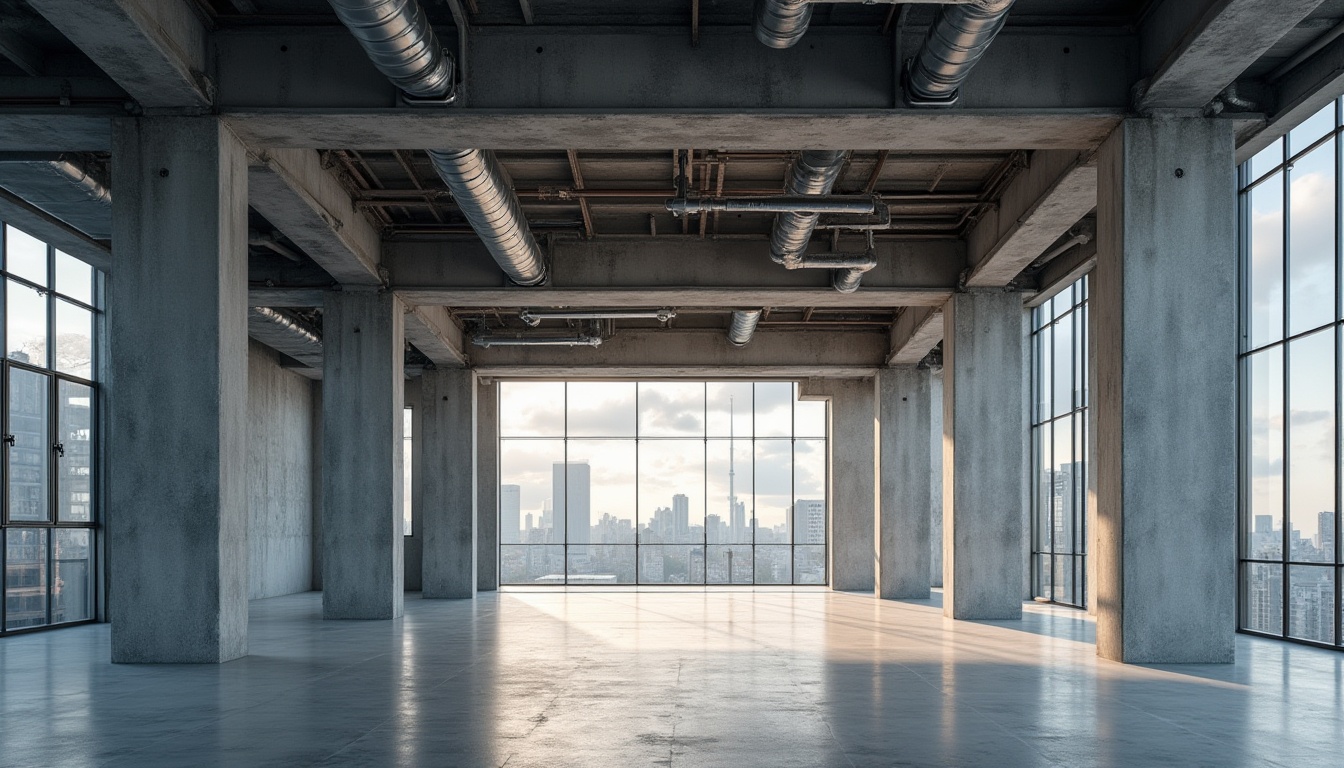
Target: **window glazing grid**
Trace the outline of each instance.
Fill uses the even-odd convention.
[[[1239,626],[1243,631],[1340,649],[1341,583],[1340,515],[1341,403],[1342,318],[1340,232],[1341,104],[1336,100],[1239,167],[1239,239],[1241,258],[1240,410]]]
[[[826,402],[797,402],[797,386],[791,382],[575,382],[502,382],[500,386],[500,584],[646,585],[826,584]]]
[[[1033,365],[1031,437],[1032,451],[1032,589],[1034,598],[1079,607],[1086,606],[1086,524],[1088,497],[1087,426],[1088,390],[1087,348],[1088,276],[1083,277],[1033,311],[1031,340]]]
[[[0,635],[47,626],[92,620],[95,616],[96,517],[95,513],[96,421],[97,384],[92,380],[97,352],[94,343],[96,276],[91,267],[9,225],[0,225],[0,340],[6,353],[0,371],[0,422],[3,426],[0,469],[0,592],[5,598],[0,617]]]

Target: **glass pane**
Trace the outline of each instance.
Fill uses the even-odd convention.
[[[92,267],[85,263],[59,250],[55,250],[55,279],[57,292],[88,305],[92,305]]]
[[[563,437],[565,424],[565,384],[561,382],[500,382],[499,387],[499,413],[500,435],[504,437]]]
[[[564,441],[560,440],[514,440],[502,439],[500,443],[500,484],[517,486],[522,520],[523,542],[530,544],[564,544],[564,518],[555,519],[554,498],[563,496]],[[561,574],[564,569],[563,554],[556,572]],[[561,467],[561,480],[557,483],[555,470]]]
[[[826,475],[827,459],[826,441],[822,440],[799,440],[794,442],[794,499],[792,511],[792,544],[825,544],[827,529]]]
[[[768,585],[775,584],[792,584],[792,547],[784,546],[758,546],[755,550],[756,583]]]
[[[11,280],[7,282],[6,341],[8,358],[40,367],[47,367],[47,338],[48,324],[47,299],[35,290]]]
[[[1073,457],[1073,426],[1070,418],[1060,418],[1051,424],[1054,455],[1051,480],[1051,524],[1055,553],[1072,553],[1073,534],[1072,523],[1074,517],[1075,481],[1080,469]]]
[[[1073,406],[1073,383],[1074,363],[1072,357],[1074,341],[1073,315],[1068,315],[1057,322],[1054,326],[1053,346],[1052,387],[1053,410],[1052,415],[1057,416],[1069,412]]]
[[[790,544],[789,521],[793,500],[792,491],[792,441],[785,439],[757,440],[754,446],[754,482],[756,521],[755,544]]]
[[[1277,560],[1282,558],[1283,482],[1283,355],[1281,347],[1274,347],[1249,356],[1247,366],[1247,399],[1250,413],[1247,428],[1247,444],[1251,454],[1249,461],[1249,512],[1251,523],[1245,551],[1247,558]]]
[[[707,400],[707,435],[711,437],[751,438],[753,431],[753,384],[749,382],[708,382],[706,386]]]
[[[1335,406],[1336,389],[1334,378],[1335,331],[1330,329],[1291,342],[1289,349],[1289,444],[1288,470],[1290,509],[1290,560],[1334,562],[1333,542],[1335,495]],[[1320,550],[1322,527],[1330,532],[1329,552]]]
[[[827,402],[823,400],[798,400],[798,385],[794,384],[794,396],[795,402],[794,433],[795,437],[823,438],[827,437]]]
[[[1032,428],[1032,452],[1033,460],[1032,469],[1034,526],[1033,531],[1033,552],[1049,552],[1052,544],[1050,533],[1052,529],[1052,478],[1051,463],[1052,459],[1050,438],[1052,433],[1047,425]]]
[[[703,437],[705,433],[705,384],[701,382],[640,382],[639,387],[639,436],[670,436]]]
[[[1294,155],[1298,154],[1334,129],[1336,125],[1335,109],[1335,103],[1332,101],[1292,130],[1289,134],[1289,154]]]
[[[16,368],[10,368],[9,432],[14,441],[8,450],[10,521],[45,521],[49,519],[49,496],[51,447],[48,431],[48,376]]]
[[[87,620],[93,616],[93,594],[91,551],[91,532],[87,529],[55,529],[53,533],[54,539],[53,546],[54,576],[52,590],[52,622],[57,623]]]
[[[1283,202],[1282,177],[1281,172],[1268,178],[1250,192],[1248,229],[1249,237],[1248,247],[1250,263],[1247,270],[1247,289],[1250,348],[1256,348],[1281,338],[1283,333]]]
[[[63,522],[88,522],[92,520],[92,389],[84,385],[62,380],[58,382],[58,425],[57,440],[61,447],[57,462],[57,520]]]
[[[85,379],[92,379],[92,312],[62,300],[56,300],[55,366],[56,370]]]
[[[1073,353],[1074,361],[1074,399],[1076,407],[1084,408],[1088,406],[1088,372],[1087,368],[1088,346],[1088,332],[1087,328],[1088,304],[1083,304],[1075,312],[1075,333]]]
[[[704,542],[705,444],[704,440],[640,440],[639,445],[639,517],[641,533],[640,544],[699,543]]]
[[[517,544],[525,541],[526,532],[523,528],[523,520],[521,510],[521,486],[514,484],[501,484],[499,493],[500,505],[499,540],[501,544]]]
[[[700,545],[652,545],[639,547],[639,581],[644,584],[703,584],[705,575],[704,547]]]
[[[632,545],[596,545],[584,547],[579,552],[572,544],[568,550],[568,585],[603,585],[634,584],[636,580],[636,547]]]
[[[794,580],[796,584],[818,585],[827,583],[826,572],[826,555],[824,546],[795,546],[794,551]]]
[[[1283,156],[1284,142],[1283,138],[1279,138],[1252,158],[1250,162],[1252,182],[1283,163]]]
[[[793,389],[795,385],[791,382],[756,382],[754,390],[754,408],[755,412],[754,431],[756,437],[789,437],[793,434],[792,417]]]
[[[632,440],[570,440],[568,444],[569,465],[566,508],[570,529],[570,556],[583,551],[579,544],[635,544],[636,510],[636,442]]]
[[[1041,330],[1037,335],[1035,348],[1037,364],[1035,375],[1036,389],[1036,422],[1048,420],[1053,412],[1053,396],[1054,367],[1053,340],[1054,328],[1052,326]]]
[[[413,435],[413,409],[404,407],[403,417],[403,536],[413,536],[413,486],[414,466]]]
[[[753,580],[753,548],[748,545],[739,545],[735,546],[707,546],[707,584],[751,584]]]
[[[1289,335],[1299,334],[1332,322],[1336,316],[1335,299],[1335,146],[1331,143],[1317,149],[1295,162],[1290,172],[1291,185],[1289,227]]]
[[[506,545],[500,547],[500,579],[502,584],[550,584],[563,585],[565,581],[565,555],[563,546],[522,546]]]
[[[1052,593],[1050,581],[1050,556],[1046,554],[1039,554],[1032,557],[1032,596],[1049,600]]]
[[[5,225],[5,265],[8,272],[44,287],[49,286],[48,278],[47,247],[45,243],[11,226]]]
[[[567,386],[568,409],[567,418],[568,435],[575,436],[635,437],[636,384],[629,382],[570,382]]]
[[[1289,603],[1289,636],[1326,643],[1334,643],[1335,614],[1334,568],[1315,566],[1290,566]]]
[[[1282,579],[1283,565],[1248,563],[1244,565],[1245,579],[1243,601],[1243,621],[1246,629],[1277,635],[1282,634],[1283,620],[1283,584]]]
[[[8,630],[46,625],[47,591],[47,529],[14,529],[6,530],[5,609],[5,626]]]
[[[706,541],[710,544],[752,544],[753,495],[752,440],[734,440],[710,439],[707,446],[707,478],[708,496],[706,522]]]

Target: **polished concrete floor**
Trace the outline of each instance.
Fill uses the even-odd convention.
[[[390,765],[475,766],[1121,766],[1344,766],[1343,653],[1240,637],[1236,665],[1139,668],[1101,661],[1094,656],[1092,623],[1078,611],[1032,605],[1022,622],[965,623],[945,620],[934,602],[881,602],[865,596],[812,591],[505,592],[466,602],[407,600],[405,619],[394,622],[322,622],[317,593],[253,602],[250,657],[219,666],[130,666],[109,664],[108,626],[99,625],[0,639],[0,764],[7,766]]]

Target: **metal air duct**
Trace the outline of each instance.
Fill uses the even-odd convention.
[[[845,156],[844,150],[806,150],[792,164],[785,192],[789,195],[828,195],[843,168]],[[777,263],[786,265],[801,258],[805,251],[819,217],[818,213],[788,212],[777,214],[771,236],[771,257]]]
[[[110,187],[94,175],[80,157],[65,154],[12,153],[0,155],[0,186],[42,211],[95,239],[109,239],[111,234],[111,209],[112,197]]]
[[[452,59],[442,49],[417,0],[328,0],[336,13],[362,46],[376,67],[407,95],[408,103],[443,104],[454,99]],[[508,178],[492,152],[479,149],[433,149],[428,151],[431,161],[471,225],[493,257],[513,282],[530,287],[544,282],[547,276],[544,260]]]
[[[764,310],[736,310],[732,313],[730,325],[727,334],[728,341],[736,347],[742,347],[749,343],[753,338]]]
[[[812,0],[757,0],[754,30],[756,38],[764,45],[778,49],[786,49],[796,44],[806,33],[812,13]]]
[[[251,307],[248,316],[248,330],[249,336],[279,352],[314,368],[322,368],[323,346],[320,336],[306,325],[288,315],[268,307]]]
[[[942,6],[920,49],[908,67],[906,79],[906,100],[912,106],[951,106],[956,102],[960,87],[1003,26],[1013,0],[976,0],[965,4]]]

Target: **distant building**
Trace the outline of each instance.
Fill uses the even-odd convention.
[[[573,462],[557,462],[553,464],[553,515],[563,521],[566,537],[562,542],[569,544],[569,554],[586,554],[591,538],[591,470],[587,461]]]
[[[520,543],[521,486],[513,484],[506,484],[500,486],[500,542],[507,544]],[[528,527],[531,527],[530,514]]]
[[[799,499],[794,502],[793,509],[793,544],[826,544],[826,500],[811,500]]]

